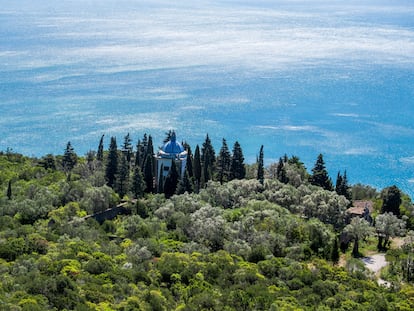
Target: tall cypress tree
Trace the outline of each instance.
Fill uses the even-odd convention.
[[[381,213],[391,212],[392,213],[396,216],[400,216],[400,206],[402,201],[401,198],[401,193],[398,187],[394,185],[389,187],[385,188],[381,191],[381,197],[383,201],[383,204],[381,209]]]
[[[215,156],[215,152],[208,134],[207,134],[204,142],[201,149],[201,163],[203,167],[204,179],[205,184],[207,181],[211,179],[213,170],[214,170]]]
[[[201,179],[202,171],[201,162],[200,149],[198,145],[197,144],[194,155],[193,168],[193,173],[195,182],[195,186],[196,188],[195,190],[197,193],[200,188]]]
[[[108,155],[106,169],[106,173],[105,178],[106,176],[107,185],[112,188],[115,186],[116,174],[117,176],[118,168],[118,151],[117,146],[116,137],[111,137]]]
[[[243,154],[242,149],[238,141],[236,141],[233,148],[233,153],[231,163],[231,179],[244,179],[246,174],[246,170],[244,162],[244,158]]]
[[[338,238],[335,238],[334,243],[333,247],[332,245],[331,256],[331,260],[335,265],[338,264],[340,257],[340,255],[338,247]]]
[[[158,193],[164,193],[164,182],[165,182],[163,173],[164,171],[164,166],[165,165],[161,164],[159,173],[158,178],[158,186],[157,184],[158,190],[157,188]]]
[[[141,141],[142,140],[138,140],[136,147],[135,158],[135,166],[138,166],[142,168],[144,155],[143,154],[143,147]]]
[[[9,180],[8,185],[7,192],[7,196],[8,200],[11,200],[12,198],[12,185],[11,180]]]
[[[131,185],[131,190],[134,195],[135,198],[139,198],[142,197],[146,186],[146,184],[144,180],[144,177],[139,166],[135,166],[134,170],[133,179]]]
[[[217,177],[218,181],[222,184],[224,182],[229,180],[230,179],[231,157],[231,155],[226,141],[223,137],[222,144],[222,146],[219,152],[219,154],[217,158]]]
[[[281,182],[287,184],[288,182],[288,178],[287,178],[285,165],[288,163],[286,162],[280,156],[276,172],[277,179]]]
[[[145,161],[144,166],[144,178],[146,185],[146,187],[145,192],[149,193],[153,193],[154,191],[154,180],[153,163],[153,159],[152,155],[148,154]]]
[[[179,182],[177,189],[177,194],[184,194],[185,192],[192,193],[193,191],[193,186],[187,170],[188,169],[186,169],[183,176]]]
[[[310,180],[311,184],[322,187],[326,190],[332,191],[333,189],[332,181],[329,176],[325,166],[325,163],[323,159],[323,155],[319,153],[317,160],[313,169],[312,170],[312,174],[310,178]]]
[[[262,185],[264,184],[264,157],[263,146],[262,144],[260,149],[259,156],[257,163],[257,178]]]
[[[103,134],[100,139],[97,152],[96,159],[101,162],[103,161],[103,153],[104,145],[103,147],[104,134]]]
[[[127,134],[124,138],[124,142],[122,147],[122,151],[126,159],[127,164],[129,165],[131,161],[131,158],[133,150],[132,143],[131,145],[132,140],[129,133],[127,133]]]
[[[124,195],[125,195],[128,189],[129,179],[129,165],[127,160],[127,156],[125,153],[121,158],[121,160],[116,178],[116,190],[118,194],[119,194],[122,199]]]
[[[187,159],[186,168],[189,178],[192,179],[194,175],[193,170],[193,157],[192,153],[191,148],[188,144],[186,147],[187,153]]]
[[[338,172],[335,186],[335,190],[337,194],[345,196],[349,201],[351,198],[351,194],[350,192],[348,183],[346,170],[345,170],[343,175],[342,176],[340,172]]]
[[[169,172],[167,176],[165,181],[164,188],[165,198],[169,198],[176,193],[177,187],[179,179],[179,176],[175,162],[176,161],[172,161],[172,164]]]
[[[154,150],[152,137],[150,134],[148,137],[148,142],[146,152],[147,157],[149,154],[151,157],[152,158],[154,154]]]

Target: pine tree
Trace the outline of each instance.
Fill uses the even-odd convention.
[[[108,155],[106,167],[106,171],[105,178],[106,176],[107,185],[112,188],[115,186],[116,174],[117,176],[118,168],[118,151],[117,146],[116,137],[111,137]]]
[[[101,162],[103,161],[103,150],[104,148],[103,143],[104,135],[102,135],[100,139],[97,152],[96,157],[97,160]]]
[[[264,157],[263,146],[262,144],[259,152],[259,156],[257,162],[257,178],[262,185],[264,184]]]
[[[230,178],[231,156],[230,152],[228,148],[226,140],[223,138],[222,142],[222,146],[220,150],[219,154],[217,158],[217,177],[218,181],[222,184],[224,182],[229,180]]]
[[[134,170],[133,179],[131,185],[131,190],[134,195],[135,198],[141,198],[143,195],[146,185],[144,179],[144,177],[139,166],[135,166]]]
[[[7,196],[8,200],[11,200],[12,198],[12,185],[11,180],[9,180],[8,185],[7,192]]]
[[[169,198],[176,193],[177,187],[179,179],[179,176],[175,162],[176,161],[172,161],[172,164],[169,172],[167,176],[165,181],[164,188],[165,198]]]
[[[231,170],[230,177],[232,179],[244,179],[246,174],[246,170],[244,162],[244,158],[243,154],[242,149],[238,141],[234,142],[233,151],[231,162],[231,167],[230,172]]]
[[[164,144],[170,141],[172,136],[173,131],[171,130],[169,130],[169,131],[165,133],[165,137],[163,141]]]
[[[62,165],[64,170],[67,175],[68,180],[70,180],[71,172],[77,162],[77,156],[70,142],[68,142],[64,153],[62,161]]]
[[[201,162],[200,149],[198,145],[197,144],[194,155],[193,168],[193,173],[195,181],[195,191],[198,192],[200,188],[201,179],[202,171]]]
[[[145,161],[144,166],[144,178],[146,185],[146,187],[145,192],[149,193],[153,193],[154,191],[154,182],[153,163],[153,159],[152,155],[148,154]]]
[[[322,154],[319,154],[317,160],[313,169],[312,170],[312,174],[310,178],[310,180],[311,184],[322,187],[326,190],[332,191],[333,189],[332,182],[330,178],[326,169]]]

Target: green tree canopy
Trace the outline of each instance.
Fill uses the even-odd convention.
[[[246,174],[246,170],[244,161],[244,157],[242,149],[238,141],[234,142],[233,151],[231,162],[230,175],[231,173],[231,179],[244,179]]]
[[[322,154],[318,154],[317,160],[312,170],[312,175],[310,176],[310,180],[311,184],[322,187],[326,190],[332,191],[333,190],[332,181],[327,172]]]
[[[390,212],[397,216],[400,216],[400,205],[402,201],[401,198],[401,193],[398,187],[394,185],[393,185],[382,190],[381,195],[383,202],[381,210],[381,214],[382,213]]]

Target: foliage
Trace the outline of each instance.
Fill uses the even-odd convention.
[[[383,213],[385,214],[378,215],[375,220],[375,227],[378,238],[378,248],[380,251],[388,249],[388,245],[390,237],[403,236],[405,233],[405,222],[393,214],[391,213]]]
[[[378,286],[368,275],[359,261],[348,260],[348,266],[332,265],[338,261],[337,235],[344,226],[344,212],[349,203],[344,196],[307,183],[306,169],[297,157],[282,159],[287,180],[281,181],[267,169],[263,184],[258,179],[237,179],[227,182],[209,180],[200,192],[183,191],[167,199],[164,194],[144,193],[145,160],[150,156],[151,140],[145,137],[139,145],[139,159],[131,152],[131,162],[126,155],[130,147],[129,142],[116,152],[120,164],[123,157],[133,174],[122,206],[128,206],[129,215],[119,215],[99,223],[86,214],[105,211],[119,203],[119,185],[114,189],[101,182],[108,166],[99,164],[99,160],[79,157],[69,181],[62,167],[45,165],[42,160],[12,154],[0,156],[0,273],[0,302],[4,310],[350,310],[410,310],[414,308],[413,234],[409,234],[400,250],[388,250],[387,257],[390,262],[387,276],[394,286],[390,288]],[[397,223],[400,230],[405,219],[395,219],[388,214],[377,216],[377,228],[382,234],[397,235],[393,229]],[[354,220],[344,230],[360,241],[370,231],[361,220]],[[410,217],[411,202],[405,199],[403,215]],[[10,200],[7,195],[8,183],[12,180],[12,194]],[[103,157],[108,163],[109,151]],[[139,200],[128,200],[130,194]]]
[[[359,245],[360,241],[364,239],[373,234],[373,229],[365,219],[357,217],[354,217],[351,221],[351,223],[347,225],[344,229],[344,232],[348,234],[350,236],[354,243],[352,254],[355,258],[360,256],[359,249]]]
[[[319,186],[325,189],[326,190],[332,191],[333,190],[332,181],[327,172],[322,154],[319,154],[316,161],[314,166],[312,169],[312,174],[310,177],[310,182],[314,185]]]
[[[392,213],[397,216],[400,216],[400,204],[402,203],[400,190],[395,186],[391,186],[386,188],[381,191],[381,197],[383,201],[383,204],[381,209],[381,213],[391,212]]]

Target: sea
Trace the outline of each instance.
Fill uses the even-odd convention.
[[[161,145],[167,131],[175,129],[178,140],[188,142],[194,150],[209,134],[217,153],[224,137],[231,149],[236,140],[240,143],[247,163],[254,163],[262,144],[266,166],[272,164],[285,154],[298,156],[310,172],[319,153],[323,154],[327,169],[334,181],[338,172],[346,170],[349,182],[367,184],[380,190],[394,184],[413,198],[414,192],[414,2],[410,0],[257,0],[253,1],[219,0],[205,1],[75,0],[61,1],[39,0],[0,1],[0,151],[12,150],[30,156],[40,157],[46,154],[62,154],[69,140],[79,156],[97,148],[101,135],[105,134],[105,149],[109,144],[110,137],[115,136],[119,146],[128,132],[135,143],[146,133],[152,135],[156,147]]]

